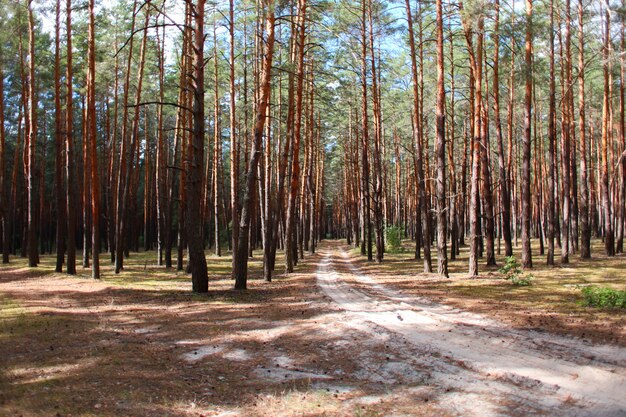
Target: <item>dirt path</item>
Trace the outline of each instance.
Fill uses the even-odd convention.
[[[614,346],[590,344],[581,340],[532,331],[515,330],[494,320],[420,299],[403,295],[378,284],[371,278],[359,273],[339,244],[326,247],[317,274],[317,282],[326,295],[346,311],[342,323],[370,333],[372,338],[385,338],[399,350],[413,357],[418,365],[428,370],[431,378],[428,382],[443,386],[448,398],[438,401],[452,412],[467,415],[526,415],[530,414],[616,416],[626,416],[626,349]]]

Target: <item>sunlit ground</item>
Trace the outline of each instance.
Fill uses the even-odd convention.
[[[469,247],[463,246],[456,260],[448,260],[450,278],[446,279],[434,274],[423,274],[423,260],[414,260],[414,242],[408,241],[403,242],[404,253],[387,253],[382,264],[367,261],[357,248],[349,249],[350,255],[364,272],[386,283],[411,293],[429,297],[486,313],[492,312],[499,318],[514,318],[519,325],[522,314],[529,327],[543,327],[547,325],[553,330],[558,330],[559,326],[572,326],[574,334],[588,336],[584,329],[588,328],[593,332],[595,325],[600,332],[598,340],[626,343],[626,309],[595,308],[583,306],[581,288],[590,285],[604,286],[620,290],[626,289],[626,256],[622,254],[612,257],[605,256],[603,242],[599,240],[592,240],[592,259],[582,260],[578,254],[570,255],[568,265],[560,265],[560,247],[555,247],[555,267],[546,266],[546,256],[539,253],[539,243],[534,239],[531,244],[533,252],[533,268],[522,273],[532,275],[531,286],[513,286],[510,281],[504,280],[498,270],[505,263],[504,246],[502,241],[502,254],[496,255],[497,267],[486,267],[484,258],[479,259],[479,278],[473,279],[468,276],[468,263]],[[437,247],[431,247],[432,263],[435,273],[437,268]],[[521,243],[514,247],[514,255],[521,265]],[[542,313],[545,317],[535,318],[536,313]],[[582,330],[574,329],[582,325]]]

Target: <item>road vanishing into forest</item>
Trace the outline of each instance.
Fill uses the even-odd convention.
[[[379,284],[373,279],[361,273],[352,263],[347,252],[338,244],[320,248],[322,259],[316,274],[318,284],[325,294],[343,310],[343,318],[338,325],[357,328],[370,334],[372,338],[383,338],[404,356],[412,358],[412,366],[429,374],[426,383],[442,387],[448,396],[441,404],[455,414],[483,416],[513,415],[626,416],[626,348],[610,345],[599,345],[579,339],[530,330],[520,330],[477,314],[466,312],[420,298],[405,295]],[[355,351],[365,347],[354,346]]]

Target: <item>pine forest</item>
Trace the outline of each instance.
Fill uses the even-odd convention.
[[[0,415],[49,416],[120,415],[231,416],[626,415],[626,109],[626,2],[619,0],[0,0]]]

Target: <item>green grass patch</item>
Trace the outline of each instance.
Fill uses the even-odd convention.
[[[581,289],[584,298],[583,301],[583,305],[592,307],[615,308],[621,308],[626,309],[626,290],[616,290],[608,287],[588,286]]]

